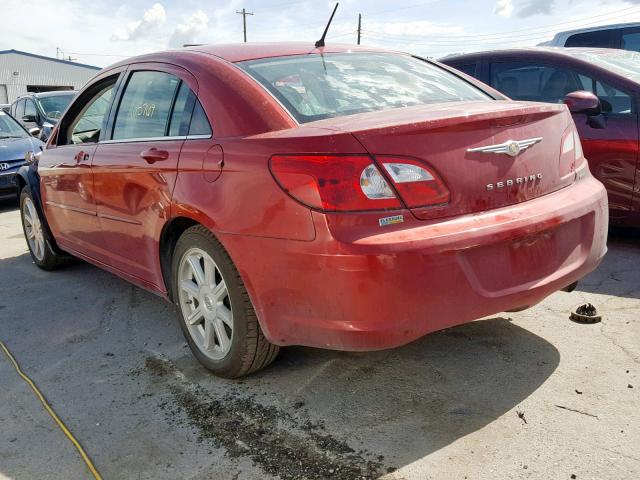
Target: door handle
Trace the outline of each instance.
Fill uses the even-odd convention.
[[[154,147],[151,148],[140,153],[140,157],[141,157],[151,164],[157,161],[161,161],[169,159],[169,152],[165,150],[160,150]]]
[[[85,162],[89,161],[90,156],[89,155],[89,154],[83,151],[79,151],[74,157],[75,161],[78,163],[82,161],[86,161]]]

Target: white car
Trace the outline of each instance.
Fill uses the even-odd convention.
[[[640,23],[626,23],[624,24],[618,24],[584,28],[557,33],[551,41],[541,43],[540,46],[573,47],[587,47],[620,49],[636,51],[640,51]]]

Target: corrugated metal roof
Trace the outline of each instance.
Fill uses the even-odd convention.
[[[69,65],[81,67],[88,68],[96,70],[101,70],[100,67],[59,59],[31,53],[12,49],[0,51],[0,55],[5,54],[16,54],[50,61],[57,62]]]

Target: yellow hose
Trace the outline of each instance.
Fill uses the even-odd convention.
[[[59,427],[75,447],[95,479],[98,480],[102,480],[101,476],[86,453],[83,448],[64,424],[48,403],[44,396],[30,378],[22,372],[19,365],[9,350],[4,343],[0,340],[0,346],[14,367],[19,376],[30,386],[48,413],[52,417]]]

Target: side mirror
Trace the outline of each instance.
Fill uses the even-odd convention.
[[[22,117],[22,121],[25,122],[29,123],[33,123],[37,121],[37,119],[36,115],[25,115]]]
[[[583,113],[589,116],[598,116],[601,112],[601,108],[600,101],[597,96],[590,92],[586,91],[576,91],[567,94],[564,99],[564,103],[568,106],[570,113]]]
[[[37,152],[27,151],[25,155],[25,163],[28,165],[37,164],[40,156],[42,152]]]
[[[38,127],[33,127],[28,130],[29,134],[34,137],[38,137],[40,135],[41,131],[42,130]]]

